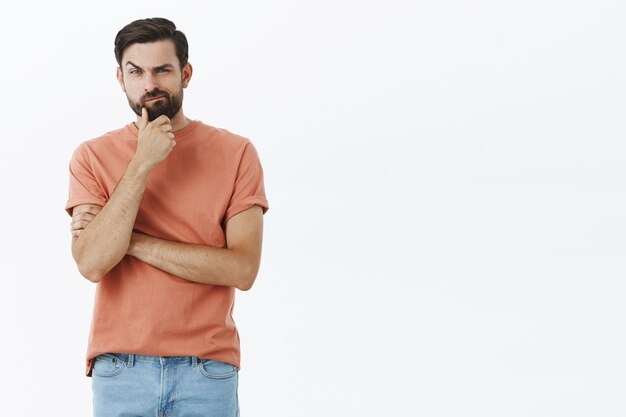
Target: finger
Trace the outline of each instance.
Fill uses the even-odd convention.
[[[75,222],[71,224],[70,225],[70,230],[84,229],[89,223],[90,222],[85,222],[79,221],[81,222]]]
[[[90,222],[96,217],[97,213],[93,213],[83,212],[72,217],[71,224],[73,224],[80,221],[85,221]]]
[[[174,139],[175,137],[175,135],[173,133],[169,132],[168,131],[167,135],[169,139]]]
[[[79,222],[72,223],[70,227],[71,227],[71,231],[72,230],[84,229],[90,222],[86,221],[77,221]]]
[[[172,125],[168,123],[161,125],[161,127],[160,127],[163,132],[166,132],[171,131],[172,127]]]
[[[95,210],[91,210],[89,211],[83,211],[75,213],[72,217],[72,220],[75,221],[75,220],[89,217],[92,218],[96,216],[96,215],[100,212]]]
[[[79,221],[72,223],[70,226],[70,230],[83,229],[91,222],[88,221]]]
[[[172,143],[172,147],[176,146],[177,142],[174,140],[172,140],[171,143]]]
[[[142,112],[138,127],[139,132],[141,132],[144,130],[148,123],[148,112],[146,108],[144,107],[142,107]]]
[[[74,237],[78,237],[82,230],[81,228],[80,230],[78,230],[72,231],[71,235]]]
[[[78,214],[72,218],[72,221],[75,222],[81,220],[86,220],[90,221],[94,219],[96,215],[96,214],[91,213],[87,212],[83,212],[83,213]]]
[[[102,209],[102,207],[97,205],[81,205],[76,207],[75,207],[72,212],[73,216],[80,213],[87,212],[91,213],[96,214]]]

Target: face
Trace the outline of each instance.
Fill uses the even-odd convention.
[[[183,94],[183,88],[187,87],[191,74],[191,67],[188,62],[181,70],[174,43],[169,40],[162,40],[157,42],[132,44],[124,50],[122,58],[122,67],[117,69],[117,77],[123,90],[126,94],[129,106],[140,117],[142,107],[146,107],[150,122],[163,114],[172,119],[178,113],[182,106]]]

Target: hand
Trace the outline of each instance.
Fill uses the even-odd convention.
[[[143,165],[150,171],[166,158],[176,144],[174,133],[171,133],[172,128],[170,119],[163,114],[151,122],[148,122],[148,112],[145,106],[142,110],[142,116],[138,124],[138,140],[136,152],[134,158]]]
[[[82,231],[95,217],[100,211],[102,207],[95,205],[88,205],[87,204],[78,206],[73,210],[72,215],[72,219],[70,227],[71,233],[74,239],[76,239]]]

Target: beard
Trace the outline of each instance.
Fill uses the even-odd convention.
[[[183,90],[181,87],[179,94],[173,95],[161,90],[156,89],[142,96],[139,102],[133,102],[127,94],[128,103],[133,111],[140,117],[142,109],[144,106],[148,112],[148,120],[152,121],[162,115],[166,115],[171,120],[179,111],[182,106]],[[162,98],[151,102],[149,107],[144,104],[147,99],[162,96]]]

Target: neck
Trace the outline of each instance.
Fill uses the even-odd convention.
[[[181,108],[175,116],[171,119],[172,129],[173,132],[177,131],[182,129],[191,123],[191,120],[189,119],[184,115],[182,107]]]

